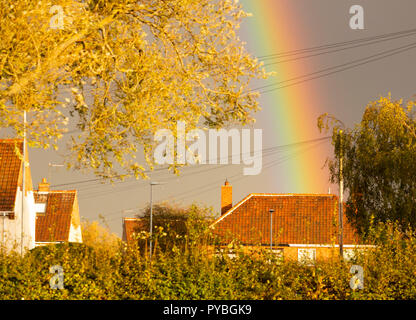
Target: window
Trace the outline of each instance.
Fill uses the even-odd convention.
[[[37,215],[43,215],[41,216],[45,215],[46,207],[46,203],[35,203],[35,211]]]
[[[298,251],[298,261],[302,263],[307,263],[305,264],[311,265],[316,259],[316,249],[314,248],[299,248]]]

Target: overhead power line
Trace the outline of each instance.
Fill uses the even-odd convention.
[[[197,196],[207,192],[216,188],[218,188],[218,184],[224,179],[220,178],[201,187],[199,187],[195,190],[193,189],[179,194],[174,196],[168,198],[175,201],[181,201],[187,198]],[[310,147],[304,150],[300,150],[284,158],[266,163],[263,167],[262,172],[268,169],[276,166],[290,159],[292,159],[309,150],[317,147],[323,144],[326,141],[321,141]],[[240,174],[242,173],[238,173],[233,175],[227,175],[227,179],[232,179],[233,184],[238,181],[252,177],[253,176],[247,176]]]
[[[319,56],[331,53],[339,52],[356,48],[366,46],[383,42],[397,39],[416,35],[416,31],[414,31],[414,32],[397,37],[385,39],[369,42],[367,42],[343,48],[325,51],[302,56],[298,57],[291,58],[284,60],[272,62],[266,64],[263,66],[267,66],[279,64],[288,62],[295,61],[307,58]]]
[[[385,41],[393,40],[409,36],[416,34],[416,28],[411,28],[413,29],[404,30],[396,32],[383,34],[364,38],[340,42],[306,48],[271,54],[256,57],[261,60],[270,60],[278,58],[294,56],[302,54],[336,48],[341,47],[349,46],[351,47],[344,48],[337,50],[333,50],[316,54],[299,57],[292,59],[281,61],[268,63],[265,66],[311,57],[318,55],[341,51],[346,50],[357,47],[368,45]],[[64,133],[65,134],[73,134],[71,133],[81,132],[81,130],[77,129]],[[63,88],[63,93],[71,90],[68,88]],[[92,89],[87,89],[85,93],[90,93]],[[361,44],[356,46],[351,46],[355,44]]]
[[[387,50],[380,53],[376,54],[363,58],[355,60],[342,64],[327,68],[314,72],[304,75],[281,81],[271,84],[259,87],[249,91],[255,91],[271,87],[278,86],[278,87],[265,91],[260,91],[260,93],[265,93],[277,90],[299,84],[316,79],[331,75],[360,66],[376,61],[410,50],[416,48],[416,43],[413,43],[393,49]],[[281,84],[289,83],[290,84],[283,85]]]
[[[189,190],[169,197],[167,198],[176,201],[181,201],[187,198],[202,194],[211,190],[218,188],[218,184],[224,179],[222,178],[213,181],[195,189]],[[315,144],[305,149],[296,151],[289,155],[277,160],[270,161],[263,166],[262,172],[268,169],[276,166],[290,159],[292,159],[309,150],[320,146],[327,141],[326,140],[316,141]],[[240,172],[233,175],[227,175],[227,179],[233,179],[233,183],[253,176],[245,176]],[[107,217],[123,212],[123,210],[117,210],[119,211],[114,211],[102,216]],[[121,217],[114,217],[106,221],[112,221]],[[145,206],[139,206],[136,208],[141,208]]]
[[[49,187],[59,187],[73,185],[87,183],[89,182],[106,181],[102,178],[93,178],[95,179],[91,179],[76,181],[67,183],[52,185]],[[144,173],[150,173],[155,171],[159,171],[167,169],[167,167],[165,168],[158,168],[152,171],[148,170],[144,171]],[[115,178],[120,178],[127,175],[119,174],[121,175],[116,175],[109,178],[117,179]],[[129,176],[131,176],[130,174]]]
[[[225,169],[234,164],[231,163],[221,165],[217,165],[213,167],[206,168],[206,165],[202,165],[190,167],[186,167],[186,169],[189,169],[179,176],[172,176],[165,178],[160,178],[164,181],[168,181],[175,180],[197,175],[211,171],[216,170],[214,171]],[[141,183],[137,183],[133,186],[130,185],[123,188],[96,191],[91,193],[81,193],[80,198],[86,199],[84,198],[90,199],[95,197],[108,195],[125,191],[129,191],[134,189],[138,189],[147,186],[147,182],[143,181]],[[327,136],[329,137],[325,137],[302,142],[289,145],[291,148],[296,147],[300,147],[304,145],[307,145],[318,142],[324,142],[332,137]],[[265,158],[271,156],[273,156],[279,153],[279,150],[271,152],[264,154],[264,152],[259,156],[253,158],[255,159],[261,156]],[[275,149],[276,147],[272,148],[267,148],[263,150]],[[278,146],[282,148],[286,146]],[[111,184],[106,186],[112,186]],[[135,181],[129,181],[132,182],[137,182]]]
[[[293,50],[284,52],[271,54],[260,56],[257,58],[262,60],[273,59],[277,57],[283,57],[301,54],[304,53],[316,51],[345,46],[358,43],[371,41],[384,38],[394,38],[397,36],[405,35],[414,33],[416,30],[415,28],[410,29],[397,32],[384,34],[363,38],[353,40],[334,43],[323,45],[306,48]]]
[[[327,137],[316,138],[318,139],[307,140],[299,142],[288,144],[277,146],[267,148],[263,148],[261,152],[269,152],[276,149],[280,149],[290,147],[301,144],[310,143],[316,141],[325,140],[330,138],[330,136],[325,136]],[[101,182],[106,181],[102,178],[93,178],[95,179],[90,179],[75,181],[72,182],[53,185],[50,187],[58,187],[74,185],[87,183],[90,182]],[[151,173],[157,171],[163,171],[167,169],[168,169],[168,167],[164,167],[162,168],[158,168],[152,171],[148,170],[144,172],[146,173]],[[121,175],[117,175],[113,177],[111,178],[117,178],[123,176]],[[193,168],[193,166],[189,166],[191,167],[182,167],[182,169],[189,168]],[[228,156],[228,158],[232,158],[233,154],[232,154]],[[245,153],[239,153],[241,155]],[[217,163],[219,162],[218,160]]]

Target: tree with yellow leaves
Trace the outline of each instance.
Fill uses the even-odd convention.
[[[119,249],[121,243],[121,239],[115,234],[110,231],[108,227],[103,227],[96,221],[91,222],[87,220],[82,222],[82,230],[83,242],[84,244],[97,250],[107,251],[112,254],[116,253]]]
[[[146,165],[153,167],[154,134],[159,129],[174,129],[177,121],[185,121],[189,130],[204,125],[218,128],[231,124],[246,124],[253,121],[253,113],[258,110],[257,93],[248,89],[252,79],[268,77],[260,63],[246,51],[236,33],[242,20],[248,15],[235,0],[170,0],[158,1],[80,0],[40,1],[24,0],[0,0],[0,127],[13,129],[18,136],[23,136],[23,110],[29,115],[26,127],[29,144],[33,147],[57,147],[57,142],[68,129],[68,122],[79,129],[79,134],[72,134],[68,165],[77,168],[92,168],[97,175],[104,177],[128,174],[145,177],[145,163],[138,163],[135,159],[137,152],[144,151]]]

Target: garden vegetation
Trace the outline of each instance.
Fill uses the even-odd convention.
[[[416,299],[416,234],[410,230],[403,232],[393,223],[373,225],[365,242],[376,246],[358,252],[352,261],[342,260],[338,257],[308,265],[279,258],[272,255],[268,249],[248,250],[237,243],[231,243],[226,250],[220,251],[210,235],[207,221],[194,216],[186,220],[186,232],[174,237],[175,230],[159,226],[154,235],[154,252],[150,260],[147,250],[140,250],[139,243],[149,235],[144,232],[138,234],[138,241],[129,246],[109,235],[103,237],[103,229],[98,230],[95,224],[84,224],[85,244],[62,244],[36,248],[28,252],[22,257],[16,253],[2,253],[0,260],[0,299],[137,299],[318,299]],[[361,265],[364,271],[364,288],[354,290],[349,286],[353,275],[349,272],[352,265]],[[64,272],[64,289],[51,289],[50,280],[54,275],[49,272],[49,267],[60,264]],[[163,245],[164,251],[159,244],[163,238],[171,239]],[[231,250],[235,255],[229,256]]]

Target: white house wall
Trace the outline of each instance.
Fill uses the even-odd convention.
[[[12,250],[21,251],[22,219],[22,193],[19,187],[16,194],[15,207],[15,211],[14,220],[7,217],[1,217],[0,226],[1,233],[0,233],[2,245],[7,250]],[[36,212],[33,191],[27,191],[24,204],[23,225],[23,246],[25,252],[35,247],[35,232]]]
[[[69,235],[69,237],[68,241],[71,242],[75,242],[82,243],[82,237],[81,226],[79,223],[77,227],[76,227],[71,223]]]

